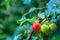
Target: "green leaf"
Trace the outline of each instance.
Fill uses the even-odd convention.
[[[38,15],[39,18],[45,18],[45,17],[44,13],[39,12]]]
[[[23,17],[16,22],[19,24],[25,20],[26,20],[26,17]]]
[[[30,13],[36,10],[36,9],[37,8],[34,7],[30,8],[31,9],[27,12]]]

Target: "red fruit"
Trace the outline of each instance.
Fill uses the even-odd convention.
[[[41,24],[37,22],[35,23],[34,23],[32,27],[33,31],[37,31],[41,29]]]

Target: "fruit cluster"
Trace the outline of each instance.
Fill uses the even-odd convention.
[[[32,26],[32,30],[33,30],[29,38],[30,40],[33,33],[34,31],[36,34],[37,39],[41,37],[40,34],[41,36],[40,32],[41,33],[45,36],[49,36],[53,31],[57,29],[57,27],[55,23],[52,23],[48,21],[48,22],[43,24],[41,23],[46,21],[42,21],[45,19],[40,19],[38,22],[38,20],[34,22]],[[44,37],[43,38],[44,40]],[[46,38],[46,40],[47,40],[47,39]]]
[[[53,31],[57,29],[57,27],[55,23],[44,24],[40,25],[42,24],[38,22],[35,22],[32,26],[32,30],[35,31],[39,31],[39,30],[44,33],[46,33],[48,31],[49,33],[49,29],[51,31]]]

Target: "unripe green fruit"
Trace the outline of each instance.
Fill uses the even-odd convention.
[[[57,27],[55,23],[50,23],[52,24],[49,24],[50,29],[53,31],[57,29]]]
[[[45,33],[49,30],[49,26],[47,24],[43,24],[41,27],[41,31],[44,33]]]

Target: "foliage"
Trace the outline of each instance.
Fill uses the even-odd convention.
[[[57,30],[54,32],[53,33],[54,35],[53,34],[51,40],[52,40],[55,35],[59,34],[60,33],[59,28],[60,30],[59,24],[60,26],[60,1],[58,0],[1,0],[0,5],[0,25],[1,23],[0,28],[1,31],[0,32],[1,36],[0,39],[3,40],[6,38],[6,40],[23,40],[21,39],[25,40],[29,40],[28,39],[30,36],[29,32],[32,32],[32,24],[37,20],[39,20],[39,18],[43,18],[46,19],[41,22],[43,24],[47,24],[49,22],[47,21],[52,22],[57,24]],[[42,36],[38,38],[37,39],[36,34],[35,32],[32,36],[32,40],[37,40],[44,39],[41,37],[45,35],[42,35]],[[18,21],[18,19],[19,19],[19,20]],[[18,25],[19,25],[19,26],[18,27]],[[40,33],[40,35],[41,35],[41,34]],[[10,38],[10,36],[11,36],[11,37]],[[50,38],[50,37],[49,36],[49,38]]]

